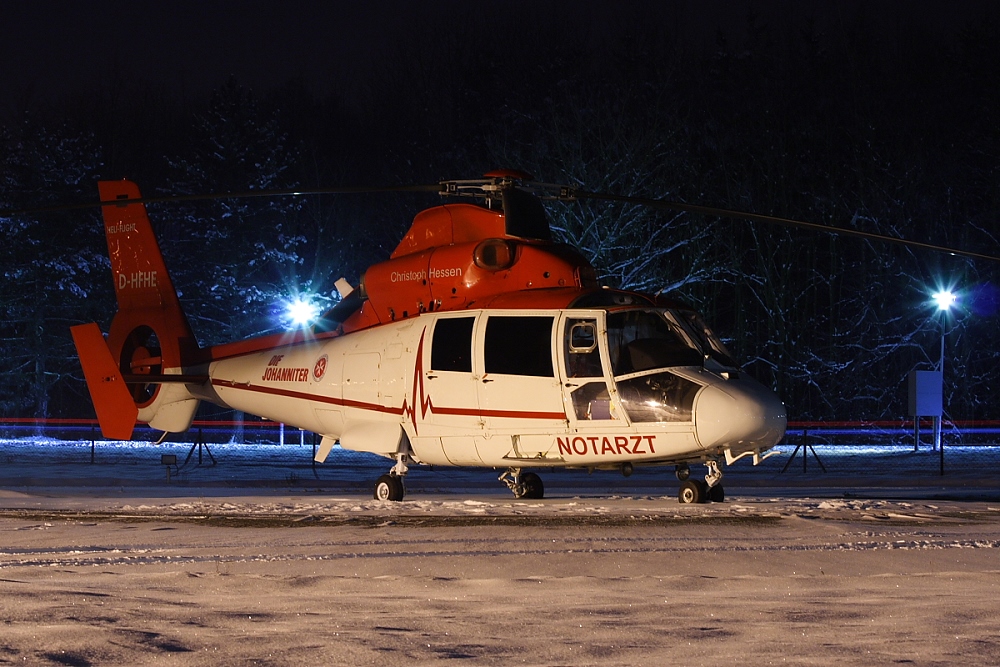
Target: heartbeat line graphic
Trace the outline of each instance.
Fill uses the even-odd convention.
[[[423,351],[423,344],[426,328],[422,332],[418,345],[414,370],[411,396],[414,400],[414,406],[410,406],[405,397],[402,406],[404,416],[410,418],[415,434],[419,434],[417,423],[417,408],[419,407],[421,421],[425,419],[428,412],[433,412],[433,404],[429,395],[425,395],[422,359]]]

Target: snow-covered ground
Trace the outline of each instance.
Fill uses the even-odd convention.
[[[372,501],[368,485],[389,463],[342,454],[312,472],[311,448],[212,446],[215,466],[204,453],[173,471],[169,484],[159,454],[175,453],[182,464],[189,446],[98,446],[90,464],[90,444],[0,442],[0,664],[331,665],[436,663],[570,665],[733,664],[997,664],[1000,660],[1000,498],[989,470],[927,479],[881,477],[860,486],[854,474],[772,467],[733,466],[727,479],[727,503],[678,505],[670,470],[637,471],[633,476],[560,472],[545,473],[546,500],[516,501],[489,471],[415,471],[407,480],[410,493],[402,504]]]

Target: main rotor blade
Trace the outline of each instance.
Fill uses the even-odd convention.
[[[548,184],[535,184],[544,189],[556,189],[560,193],[552,198],[563,200],[585,199],[634,203],[656,209],[663,209],[694,213],[715,217],[724,217],[761,222],[825,233],[857,237],[977,259],[1000,262],[1000,256],[978,253],[955,248],[868,232],[761,214],[648,198],[586,191]],[[15,209],[0,210],[0,217],[86,209],[109,205],[146,204],[269,197],[398,192],[454,194],[453,181],[444,181],[440,183],[403,186],[345,187],[302,189],[260,190],[206,194],[161,196]],[[474,184],[481,185],[477,179]]]
[[[919,248],[979,259],[1000,262],[1000,256],[989,255],[928,243],[857,230],[819,224],[774,216],[654,199],[577,190],[572,190],[569,194],[579,199],[588,199],[640,204],[652,208],[673,210],[700,214],[715,217],[735,218],[833,234],[850,236],[886,242],[914,248]]]
[[[17,209],[0,210],[0,217],[9,217],[19,215],[88,209],[108,205],[146,204],[235,199],[293,196],[309,196],[329,194],[353,194],[399,192],[442,192],[443,188],[440,183],[422,185],[365,187],[346,187],[303,189],[299,188],[275,190],[252,190],[248,191],[204,194],[160,196],[70,204],[55,205]]]

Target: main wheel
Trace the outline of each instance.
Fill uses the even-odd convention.
[[[537,474],[531,472],[527,472],[520,475],[521,491],[519,498],[532,499],[542,499],[544,496],[544,488],[542,480]]]
[[[688,479],[683,482],[680,487],[678,493],[678,499],[681,504],[689,504],[702,503],[706,502],[707,490],[705,483],[699,480],[694,480]]]
[[[679,481],[687,481],[690,476],[690,469],[687,463],[683,463],[675,466],[675,475]]]
[[[379,477],[374,486],[374,499],[378,500],[401,501],[404,496],[404,488],[402,480],[399,476],[386,474]]]
[[[708,493],[708,500],[712,502],[724,502],[725,498],[725,493],[723,488],[721,484],[717,484],[714,486],[709,488]]]

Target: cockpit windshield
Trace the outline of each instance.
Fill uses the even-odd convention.
[[[666,311],[634,310],[609,313],[607,319],[609,349],[614,377],[655,369],[682,366],[703,366],[707,358],[727,368],[739,368],[722,342],[695,311],[683,309],[671,309]]]
[[[711,330],[698,313],[692,310],[670,310],[670,315],[675,316],[685,327],[688,331],[698,339],[700,346],[706,355],[722,365],[731,368],[738,368],[738,365],[718,336]]]
[[[688,377],[668,370],[679,367],[705,367],[707,363],[732,369],[738,368],[720,341],[696,312],[682,308],[638,309],[609,312],[606,317],[608,348],[612,370],[622,408],[632,422],[684,422],[692,420],[694,401],[702,386]],[[588,418],[594,418],[589,411]]]
[[[624,312],[609,313],[607,319],[608,342],[611,359],[613,375],[618,376],[661,368],[684,366],[701,366],[704,362],[704,355],[694,336],[684,327],[667,319],[659,311],[629,310]]]

